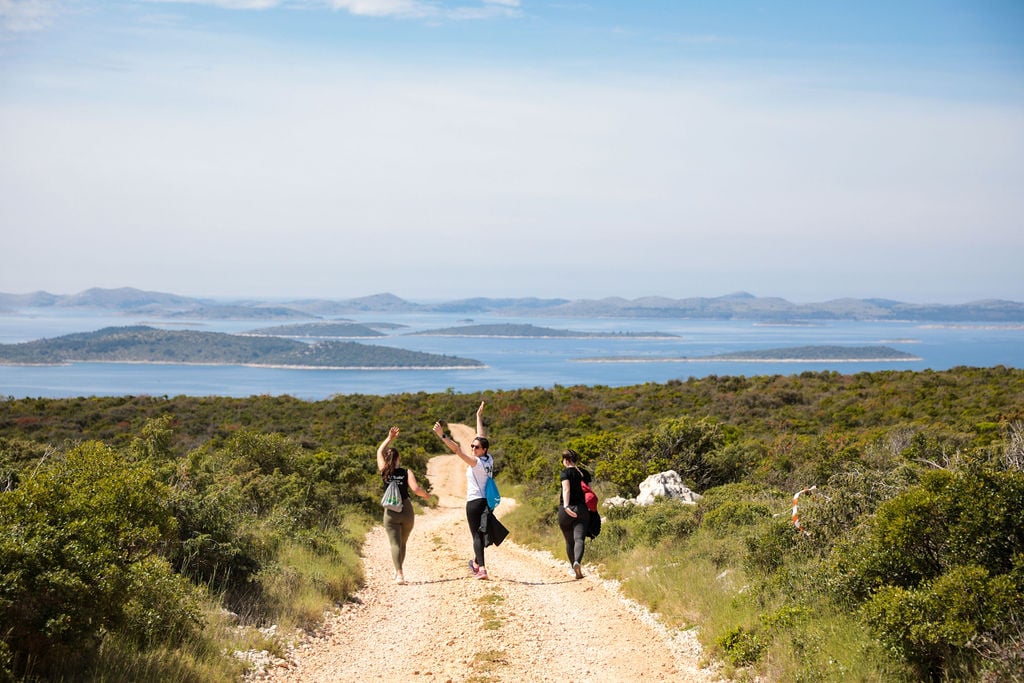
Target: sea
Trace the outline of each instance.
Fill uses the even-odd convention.
[[[828,321],[775,324],[733,320],[516,317],[435,313],[368,313],[348,316],[344,319],[367,324],[387,323],[399,325],[384,337],[352,341],[481,360],[486,366],[472,369],[302,369],[235,366],[89,362],[55,366],[0,366],[0,398],[45,398],[138,395],[163,396],[222,396],[287,395],[306,400],[320,400],[340,395],[386,395],[421,392],[479,393],[484,391],[583,385],[624,386],[710,376],[792,375],[807,372],[834,371],[845,374],[886,370],[943,370],[958,366],[1024,368],[1024,324]],[[26,310],[0,315],[0,343],[10,344],[115,326],[143,324],[159,328],[241,333],[282,323],[261,320],[173,321],[47,308]],[[879,361],[713,361],[700,358],[730,352],[822,345],[835,346],[887,346],[913,355],[914,359]],[[456,326],[516,323],[587,333],[615,333],[610,337],[557,337],[535,338],[419,335],[414,333]]]

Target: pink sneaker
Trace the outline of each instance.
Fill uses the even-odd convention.
[[[475,579],[483,580],[487,580],[488,576],[486,568],[480,566],[477,571],[473,574]]]

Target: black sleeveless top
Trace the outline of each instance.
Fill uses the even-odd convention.
[[[383,481],[383,488],[386,488],[391,481],[397,481],[400,491],[402,499],[404,500],[409,498],[408,479],[408,471],[404,468],[396,468],[391,477]]]

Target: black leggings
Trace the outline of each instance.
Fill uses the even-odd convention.
[[[567,514],[563,507],[559,509],[558,518],[558,523],[564,537],[567,556],[570,563],[578,562],[582,564],[585,547],[586,532],[588,527],[589,511],[583,506],[577,506],[577,517],[574,518]]]
[[[484,551],[484,534],[479,529],[482,515],[487,508],[487,503],[485,498],[476,499],[466,502],[466,515],[470,530],[473,543],[474,559],[478,566],[485,566]]]

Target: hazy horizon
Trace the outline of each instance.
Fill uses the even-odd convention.
[[[834,4],[742,0],[736,3],[477,0],[9,0],[0,4],[0,291],[68,293],[126,286],[187,296],[227,298],[357,298],[387,291],[410,301],[491,298],[718,297],[740,291],[797,302],[882,298],[915,303],[963,303],[985,299],[1024,300],[1024,9],[1012,0]]]
[[[394,296],[404,301],[424,305],[464,300],[485,299],[499,300],[506,299],[525,299],[578,301],[612,299],[634,300],[648,298],[661,298],[677,300],[694,299],[718,299],[745,296],[751,296],[758,299],[782,299],[794,304],[826,303],[839,300],[885,300],[916,305],[948,305],[952,306],[988,300],[997,300],[1022,303],[1016,300],[997,297],[952,301],[915,301],[883,296],[877,297],[856,297],[840,296],[827,299],[796,300],[770,294],[761,294],[739,290],[704,296],[693,295],[669,296],[654,294],[629,297],[614,294],[598,297],[569,297],[556,294],[541,296],[489,296],[467,295],[437,298],[427,297],[403,296],[394,292],[374,292],[359,294],[331,296],[306,295],[284,296],[269,296],[229,295],[210,293],[192,295],[174,291],[150,290],[127,285],[120,287],[87,287],[79,291],[62,292],[39,290],[21,292],[0,291],[0,295],[25,296],[42,293],[57,296],[74,296],[94,290],[113,291],[124,289],[134,290],[153,294],[163,294],[221,302],[241,302],[285,303],[312,300],[335,300],[340,301],[364,299],[381,296]]]

